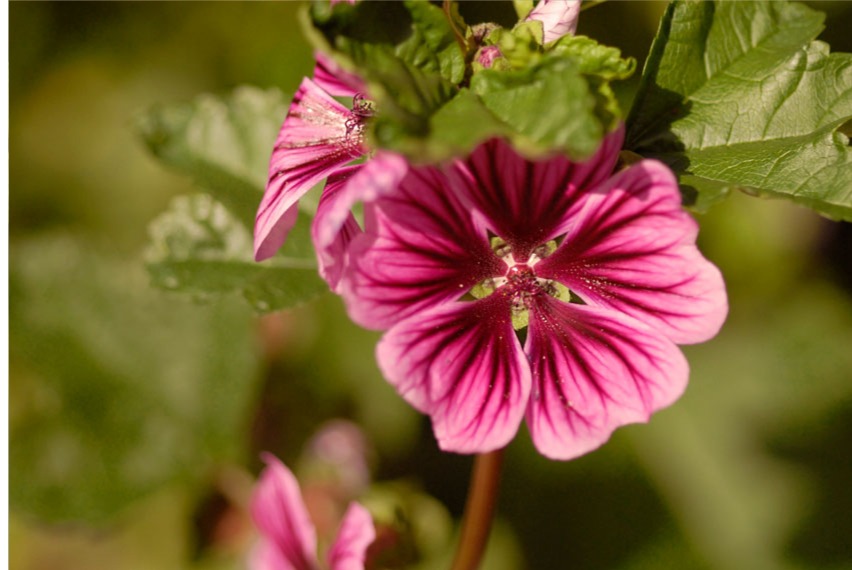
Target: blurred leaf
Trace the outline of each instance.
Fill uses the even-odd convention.
[[[594,115],[595,101],[577,67],[569,60],[549,59],[540,65],[522,70],[485,70],[473,76],[472,89],[479,95],[488,109],[534,145],[545,148],[557,148],[575,156],[587,156],[595,151],[604,131]]]
[[[372,132],[379,146],[401,150],[412,143],[409,139],[415,140],[428,136],[428,118],[452,97],[453,87],[438,72],[420,68],[395,54],[391,46],[355,42],[342,37],[337,40],[337,47],[351,58],[360,73],[368,82],[369,96],[375,100],[378,111],[377,117],[371,122]]]
[[[429,570],[433,568],[446,568],[448,563],[442,559],[453,549],[451,543],[453,520],[449,513],[441,503],[408,482],[393,482],[372,485],[363,501],[373,515],[377,528],[376,554],[375,567],[393,569]]]
[[[789,199],[834,217],[852,219],[852,158],[847,137],[837,130],[852,118],[852,54],[830,54],[826,43],[811,41],[821,32],[824,15],[797,3],[767,1],[745,2],[715,2],[675,1],[668,8],[646,64],[641,85],[629,117],[626,147],[639,153],[664,160],[679,172],[692,175],[689,185],[699,193],[707,192],[721,198],[720,189],[743,188]]]
[[[67,238],[43,238],[17,245],[11,249],[10,326],[15,332],[11,346],[12,360],[33,372],[13,377],[11,388],[16,393],[14,421],[10,424],[10,501],[14,509],[46,521],[84,521],[102,523],[133,501],[165,485],[180,483],[198,485],[222,462],[241,461],[246,434],[248,406],[257,387],[258,375],[250,316],[245,308],[224,302],[203,307],[151,290],[137,262],[107,258]]]
[[[219,294],[240,291],[258,312],[275,311],[309,299],[328,289],[317,273],[315,261],[309,247],[309,221],[302,215],[284,247],[268,262],[261,264],[254,261],[251,234],[227,209],[206,194],[178,197],[172,203],[170,209],[157,218],[150,226],[151,242],[146,253],[146,263],[154,284],[162,288],[197,294]]]
[[[205,94],[190,103],[157,106],[137,117],[136,128],[151,152],[166,165],[191,177],[215,198],[228,208],[237,219],[247,227],[253,227],[255,214],[266,183],[268,163],[275,139],[287,112],[287,104],[280,91],[244,86],[236,89],[230,96],[223,98]]]
[[[457,84],[462,81],[465,71],[464,55],[454,36],[453,31],[442,9],[430,3],[417,0],[406,0],[405,4],[412,17],[413,34],[397,48],[397,54],[421,68],[437,71],[450,83]],[[460,18],[455,10],[455,17]],[[418,60],[425,60],[421,64]]]
[[[721,335],[712,342],[686,350],[693,371],[687,394],[671,408],[659,414],[646,426],[629,431],[650,474],[689,537],[713,568],[753,570],[784,568],[786,540],[807,503],[802,466],[785,464],[768,454],[767,444],[771,436],[799,426],[807,418],[818,423],[828,411],[836,410],[839,403],[852,401],[849,371],[852,367],[852,307],[841,293],[819,282],[798,282],[795,296],[787,294],[771,313],[737,305]]]
[[[431,149],[428,154],[435,156],[445,153],[449,155],[464,155],[482,141],[497,136],[508,136],[512,130],[495,116],[475,93],[469,89],[462,89],[456,96],[430,117],[430,135],[425,144]]]

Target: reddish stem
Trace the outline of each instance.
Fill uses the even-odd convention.
[[[499,450],[476,456],[463,520],[458,549],[451,570],[476,570],[479,566],[487,544],[499,489],[501,468],[503,460],[503,450]]]

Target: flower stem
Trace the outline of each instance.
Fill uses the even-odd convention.
[[[480,564],[488,539],[498,493],[503,455],[503,449],[476,456],[463,520],[458,549],[451,570],[476,570]]]
[[[468,46],[463,33],[458,27],[452,15],[452,0],[443,0],[442,5],[442,9],[447,20],[451,28],[456,41],[459,46],[463,59],[466,59],[468,51]]]

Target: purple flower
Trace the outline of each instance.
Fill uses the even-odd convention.
[[[720,273],[695,247],[697,224],[682,210],[677,183],[667,166],[649,159],[611,176],[624,134],[622,130],[607,137],[595,157],[580,164],[561,157],[539,162],[526,161],[499,139],[480,145],[469,158],[441,170],[432,167],[412,168],[395,190],[365,207],[366,231],[353,239],[341,288],[351,318],[365,327],[387,331],[376,349],[381,372],[414,407],[430,416],[441,448],[461,453],[479,453],[503,447],[514,437],[524,416],[538,451],[551,458],[570,459],[600,446],[619,425],[647,420],[651,413],[674,402],[685,388],[689,366],[675,343],[697,343],[715,336],[728,312],[724,285]]]
[[[402,158],[392,153],[380,152],[365,164],[347,165],[368,152],[364,139],[365,120],[371,115],[371,109],[363,97],[365,84],[359,77],[345,70],[329,57],[317,51],[314,79],[305,78],[295,95],[278,136],[271,156],[267,186],[256,216],[254,235],[255,260],[261,261],[274,255],[285,241],[297,219],[299,199],[324,178],[328,178],[312,226],[312,234],[320,272],[333,290],[337,290],[339,278],[347,258],[346,249],[352,238],[361,231],[351,212],[352,206],[359,201],[372,199],[394,188],[408,167]],[[351,111],[331,97],[353,97]]]
[[[575,34],[581,5],[581,0],[541,0],[527,17],[525,21],[538,21],[542,22],[544,34],[544,44],[553,41],[567,34]]]
[[[312,239],[316,251],[319,273],[328,283],[332,290],[339,293],[339,282],[349,258],[348,247],[352,240],[361,233],[361,229],[351,212],[352,207],[359,201],[372,201],[396,188],[408,169],[408,164],[401,156],[387,152],[378,152],[373,158],[363,164],[341,168],[329,177],[320,199],[317,211],[312,224]]]
[[[363,95],[367,87],[358,76],[343,69],[330,57],[317,51],[314,79],[304,78],[294,97],[278,136],[271,156],[267,186],[256,216],[254,241],[255,259],[261,261],[272,256],[283,243],[296,221],[298,201],[311,187],[367,152],[364,142],[364,121],[372,113]],[[332,97],[353,97],[352,109],[346,108]]]
[[[367,92],[366,85],[360,77],[344,69],[332,58],[318,50],[314,55],[316,62],[314,73],[314,83],[331,95],[337,97],[354,97],[358,94]]]
[[[265,455],[267,466],[253,495],[251,506],[252,516],[263,537],[252,555],[250,566],[252,570],[316,570],[321,567],[318,561],[316,530],[311,522],[296,479],[286,466],[271,455]],[[333,570],[363,570],[368,547],[374,540],[376,534],[372,519],[368,511],[358,503],[351,503],[343,518],[335,540],[328,553],[328,569]]]

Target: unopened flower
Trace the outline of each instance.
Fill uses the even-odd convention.
[[[494,45],[488,45],[480,49],[476,54],[475,61],[485,69],[490,69],[496,59],[497,59],[503,56],[498,46]]]
[[[351,503],[344,516],[334,541],[327,555],[327,565],[320,565],[317,550],[317,539],[315,527],[311,521],[296,479],[286,466],[271,455],[266,455],[267,464],[253,496],[251,507],[252,516],[262,536],[261,540],[251,557],[250,566],[252,570],[318,570],[323,567],[332,570],[363,570],[368,547],[374,541],[376,534],[371,515],[364,507],[357,503]]]
[[[581,0],[541,0],[527,17],[525,21],[539,21],[543,24],[544,44],[553,41],[567,34],[575,34],[581,6]]]
[[[526,161],[501,139],[480,145],[469,158],[442,170],[430,167],[411,168],[397,189],[365,207],[366,230],[352,241],[341,288],[351,318],[365,327],[387,331],[377,347],[377,358],[384,375],[411,405],[430,416],[441,448],[462,453],[479,453],[503,447],[514,437],[524,416],[538,451],[552,458],[570,459],[600,446],[619,425],[647,420],[651,413],[674,402],[685,388],[689,366],[675,343],[697,343],[715,336],[727,313],[727,302],[721,274],[695,247],[697,224],[682,210],[677,182],[667,167],[656,161],[643,161],[611,176],[623,135],[623,130],[608,136],[595,157],[581,164],[561,157],[539,162]]]

